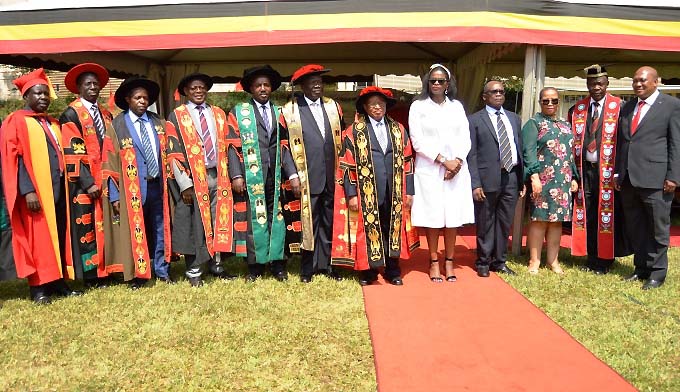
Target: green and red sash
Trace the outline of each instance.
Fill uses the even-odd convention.
[[[614,259],[614,180],[613,176],[616,150],[617,127],[621,103],[621,99],[607,94],[602,110],[602,127],[600,148],[598,153],[599,165],[599,175],[598,222],[586,222],[586,213],[583,186],[584,176],[580,175],[581,183],[574,201],[572,224],[572,256],[587,256],[587,224],[596,224],[598,228],[597,240],[598,244],[598,257],[605,259]],[[590,97],[586,97],[575,105],[571,121],[574,138],[574,146],[575,162],[579,173],[583,173],[582,166],[584,145],[583,144],[585,133],[589,131],[586,127]]]
[[[233,199],[230,180],[227,170],[227,151],[226,142],[227,136],[226,115],[222,109],[214,106],[209,106],[215,120],[217,164],[217,185],[216,216],[214,220],[214,227],[211,211],[204,152],[202,139],[194,124],[186,105],[182,105],[175,109],[175,113],[179,129],[186,152],[186,158],[191,175],[204,229],[207,249],[211,256],[216,252],[231,252],[233,244]],[[187,167],[181,162],[177,162],[177,167],[182,168]],[[170,157],[171,163],[176,158]]]
[[[301,248],[310,251],[314,250],[313,216],[311,210],[311,197],[308,177],[306,153],[304,145],[299,106],[297,102],[297,97],[295,97],[285,105],[282,110],[288,128],[290,149],[299,177],[301,189],[301,199],[300,218],[302,229],[302,241]],[[331,127],[336,154],[335,159],[335,166],[336,170],[338,166],[338,159],[342,147],[341,140],[342,132],[340,119],[341,114],[335,101],[327,97],[323,97],[322,100],[325,110],[328,116]]]
[[[384,266],[388,257],[410,258],[410,252],[418,246],[418,238],[417,233],[410,224],[410,211],[404,208],[403,201],[406,190],[405,175],[412,170],[410,145],[401,126],[387,115],[383,118],[390,133],[393,149],[393,160],[392,164],[394,169],[390,224],[389,255],[384,252],[377,196],[377,188],[373,171],[371,147],[371,139],[367,129],[365,116],[360,115],[353,125],[345,131],[346,144],[345,153],[340,156],[340,161],[336,176],[335,205],[333,229],[333,245],[331,251],[331,264],[349,266],[357,270],[362,270]],[[350,181],[356,184],[359,205],[358,214],[348,209],[343,184],[346,172]]]
[[[277,136],[277,150],[274,174],[274,209],[270,231],[269,228],[264,179],[262,173],[257,125],[253,106],[248,101],[237,105],[235,109],[240,135],[245,173],[245,179],[251,213],[251,223],[255,247],[256,263],[264,264],[270,261],[283,259],[286,228],[282,213],[282,209],[279,198],[281,186],[281,152],[278,127],[274,130]],[[279,118],[279,110],[272,105],[275,120]]]

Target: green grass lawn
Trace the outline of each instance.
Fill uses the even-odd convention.
[[[319,276],[310,286],[299,283],[294,273],[288,283],[279,283],[269,277],[249,285],[241,279],[231,282],[208,280],[206,286],[194,290],[184,279],[174,286],[158,283],[133,293],[124,285],[89,291],[84,297],[57,300],[50,306],[35,306],[28,300],[26,282],[0,282],[0,390],[106,391],[114,390],[301,391],[376,391],[373,357],[360,287],[354,279],[337,282]],[[640,290],[641,283],[624,283],[619,279],[632,271],[632,258],[620,259],[610,275],[598,276],[577,270],[583,260],[571,258],[564,251],[562,259],[567,274],[560,277],[544,267],[537,277],[526,273],[526,256],[509,262],[519,275],[504,278],[584,345],[642,391],[680,391],[680,283],[680,249],[671,249],[668,282],[662,288],[646,292]],[[183,263],[173,265],[173,276],[182,278]],[[243,265],[232,269],[244,275]],[[293,264],[288,269],[296,272],[299,265]]]
[[[187,390],[214,391],[376,391],[373,357],[360,287],[354,279],[336,282],[320,276],[308,285],[300,284],[295,274],[287,283],[280,283],[269,277],[248,285],[243,279],[230,282],[210,280],[202,288],[192,288],[185,279],[172,286],[161,283],[133,292],[124,285],[89,291],[84,297],[58,300],[48,306],[35,306],[28,300],[26,282],[6,282],[0,284],[0,391],[48,390],[52,391],[108,391],[112,390],[145,391]],[[180,278],[183,273],[183,263],[173,266],[173,275]],[[297,272],[297,264],[289,270]],[[243,265],[237,268],[244,275]]]
[[[680,249],[669,250],[669,273],[666,284],[657,290],[640,291],[641,283],[622,282],[620,278],[633,272],[632,257],[618,259],[610,274],[600,277],[578,269],[586,260],[568,256],[569,251],[562,249],[561,260],[566,272],[565,276],[558,276],[546,268],[542,268],[537,276],[527,274],[527,257],[522,256],[510,262],[509,266],[517,271],[519,275],[503,278],[566,330],[599,358],[608,364],[641,391],[680,391],[680,298],[679,271],[680,267]]]

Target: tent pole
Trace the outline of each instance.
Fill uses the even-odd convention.
[[[522,111],[521,116],[522,124],[526,123],[538,109],[538,94],[544,86],[546,59],[545,47],[541,45],[527,45],[525,55],[524,80],[523,90]],[[512,234],[512,254],[517,256],[521,253],[524,206],[526,197],[521,197],[517,203],[513,221]],[[523,152],[517,151],[521,154]]]

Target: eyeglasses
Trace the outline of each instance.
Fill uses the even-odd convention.
[[[550,104],[555,105],[559,104],[559,99],[557,98],[553,98],[555,99],[545,99],[541,100],[541,103],[544,105],[548,105]]]
[[[386,103],[382,102],[377,102],[372,104],[366,103],[366,106],[370,108],[382,108],[386,107]]]
[[[485,92],[486,94],[493,95],[499,94],[501,95],[505,95],[505,90],[501,89],[495,89],[493,90],[489,90]]]
[[[432,85],[438,84],[442,85],[449,81],[446,79],[429,79],[429,83]]]

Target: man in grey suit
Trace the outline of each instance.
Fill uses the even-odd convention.
[[[289,134],[289,144],[300,178],[302,195],[301,200],[302,254],[300,280],[304,283],[310,283],[314,274],[323,273],[333,279],[341,280],[341,276],[331,270],[330,259],[335,181],[335,173],[341,145],[341,133],[345,127],[340,106],[331,98],[323,96],[323,83],[321,75],[331,71],[318,64],[308,64],[295,71],[291,79],[291,84],[301,86],[302,94],[297,94],[284,106],[283,111]]]
[[[658,91],[659,76],[655,69],[647,65],[638,69],[633,78],[632,86],[637,99],[627,102],[623,107],[620,115],[616,170],[616,188],[622,191],[622,202],[626,215],[627,232],[633,243],[635,269],[632,275],[625,277],[625,281],[645,280],[642,289],[646,290],[660,287],[665,281],[668,264],[667,252],[670,238],[670,212],[675,190],[680,181],[680,100]]]
[[[502,105],[505,101],[505,90],[502,81],[491,80],[485,84],[482,96],[485,105],[483,109],[469,116],[471,147],[467,160],[470,172],[475,211],[477,242],[477,255],[476,266],[478,277],[489,277],[489,270],[512,275],[513,271],[505,265],[509,233],[518,197],[523,191],[522,181],[523,168],[520,132],[521,128],[520,118],[514,113],[503,109]]]

